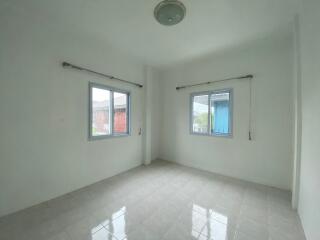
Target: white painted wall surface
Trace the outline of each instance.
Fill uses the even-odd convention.
[[[160,113],[161,106],[160,89],[160,72],[153,67],[147,66],[145,68],[145,76],[144,95],[145,93],[144,118],[143,139],[144,143],[143,146],[144,150],[143,163],[146,165],[150,164],[152,160],[156,160],[159,156],[160,136],[160,127],[161,122]]]
[[[294,19],[294,27],[293,25],[294,33],[294,82],[293,91],[294,117],[294,126],[293,133],[294,131],[293,146],[294,151],[293,156],[293,169],[292,190],[292,207],[297,210],[299,199],[300,176],[301,162],[301,143],[302,121],[301,98],[301,59],[300,52],[301,54],[300,45],[300,22],[298,13]]]
[[[162,90],[163,120],[161,150],[160,154],[161,158],[206,170],[246,180],[286,189],[291,189],[292,182],[293,142],[293,42],[291,36],[280,36],[266,39],[216,55],[200,60],[173,67],[163,75],[164,86]],[[233,138],[213,137],[190,135],[189,125],[190,93],[225,88],[234,88]],[[247,80],[228,82],[176,91],[175,86],[226,78],[250,73],[254,74],[253,85],[253,141],[248,141],[249,84]]]
[[[162,113],[161,96],[162,93],[161,88],[161,72],[153,68],[152,70],[153,74],[151,93],[150,95],[151,97],[151,137],[152,135],[151,142],[151,160],[156,160],[159,156],[160,152],[161,130],[161,122],[162,118],[161,113]]]
[[[143,90],[92,75],[68,69],[64,69],[59,65],[63,59],[68,61],[139,83],[144,83],[144,68],[141,64],[110,48],[106,42],[100,42],[93,38],[73,34],[72,29],[68,30],[49,24],[40,14],[15,7],[7,6],[3,2],[1,6],[0,23],[1,34],[0,41],[0,113],[0,216],[10,213],[72,191],[141,164],[142,160],[142,137],[137,134],[143,122],[142,108],[143,104]],[[132,136],[88,142],[88,85],[89,81],[105,84],[131,91],[132,99]]]
[[[143,153],[144,151],[143,160],[143,165],[147,165],[151,163],[152,139],[151,128],[152,130],[152,121],[151,117],[152,111],[152,98],[151,93],[153,85],[153,72],[151,68],[147,66],[145,68],[145,85],[143,90],[144,92],[144,99],[145,99],[143,107],[144,122],[143,133],[142,131],[143,137]]]
[[[298,209],[305,232],[306,236],[308,240],[316,240],[320,239],[320,231],[319,227],[320,219],[320,135],[320,82],[320,24],[319,26],[320,18],[319,12],[320,10],[320,2],[317,0],[308,0],[302,2],[301,15],[300,17],[301,21],[301,36],[300,40],[301,44],[301,72],[302,94],[302,137],[300,185],[299,205]]]

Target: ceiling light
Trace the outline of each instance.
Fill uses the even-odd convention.
[[[168,26],[174,25],[182,21],[185,16],[186,12],[186,9],[184,5],[180,1],[176,0],[164,0],[157,5],[154,10],[154,15],[156,19],[160,24]]]

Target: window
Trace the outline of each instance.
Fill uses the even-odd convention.
[[[115,136],[124,136],[129,134],[129,120],[130,122],[129,110],[130,94],[124,91],[118,90],[101,85],[92,83],[91,82],[89,86],[90,96],[90,112],[89,139],[93,140],[98,139]]]
[[[191,94],[191,132],[195,134],[207,135],[222,136],[232,136],[232,90],[221,90],[217,91],[202,93]]]

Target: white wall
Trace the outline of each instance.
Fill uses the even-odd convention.
[[[164,83],[161,96],[163,100],[163,117],[162,136],[160,158],[214,172],[285,189],[291,189],[292,180],[293,144],[293,45],[292,36],[286,36],[275,36],[224,52],[198,60],[173,67],[164,73],[163,78]],[[233,138],[223,138],[189,135],[189,123],[190,93],[199,91],[230,88],[234,88],[234,113]],[[253,85],[253,141],[248,141],[249,89],[248,80],[228,82],[176,91],[175,86],[191,83],[203,82],[241,75],[250,73],[254,74]]]
[[[161,72],[156,70],[153,67],[153,78],[151,92],[151,137],[152,135],[151,142],[151,160],[156,160],[159,156],[160,152],[161,130],[161,81]]]
[[[308,240],[316,240],[320,239],[320,232],[319,228],[320,218],[320,145],[320,92],[320,30],[319,24],[320,20],[319,10],[320,12],[320,2],[317,0],[308,0],[302,2],[301,15],[300,17],[301,21],[300,39],[301,45],[301,72],[302,94],[302,139],[300,185],[299,205],[298,209],[305,232],[306,236]]]
[[[144,145],[143,143],[144,151],[144,156],[143,161],[146,166],[152,162],[150,161],[157,159],[159,155],[160,135],[160,129],[159,127],[161,123],[160,114],[160,93],[159,89],[160,85],[160,72],[153,67],[147,66],[145,68],[145,79],[146,79],[145,83],[144,92],[145,96],[144,115],[144,124],[143,133]]]
[[[293,102],[294,106],[294,126],[293,133],[294,131],[293,146],[294,153],[293,156],[293,168],[292,191],[292,205],[293,209],[297,209],[299,200],[300,173],[301,163],[301,145],[302,123],[301,96],[301,59],[300,52],[301,54],[300,45],[300,29],[299,16],[297,13],[294,19],[294,24],[293,28],[294,32],[294,74],[293,72],[294,77],[294,81],[293,94],[294,98]]]
[[[143,126],[143,90],[80,72],[62,68],[59,64],[65,60],[139,83],[144,83],[144,69],[143,65],[116,51],[109,47],[106,42],[102,42],[83,36],[77,36],[70,31],[50,24],[39,14],[8,5],[8,7],[1,6],[0,23],[1,34],[0,41],[0,113],[0,216],[44,201],[82,187],[131,168],[141,164],[143,156],[142,151],[142,137],[138,135],[139,128]],[[98,141],[88,142],[88,81],[95,82],[130,90],[132,94],[132,136]]]

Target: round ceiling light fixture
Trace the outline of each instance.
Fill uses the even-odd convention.
[[[154,10],[154,16],[159,23],[163,25],[170,26],[174,25],[182,21],[185,16],[186,12],[186,8],[185,8],[184,4],[177,0],[164,0],[157,5]]]

